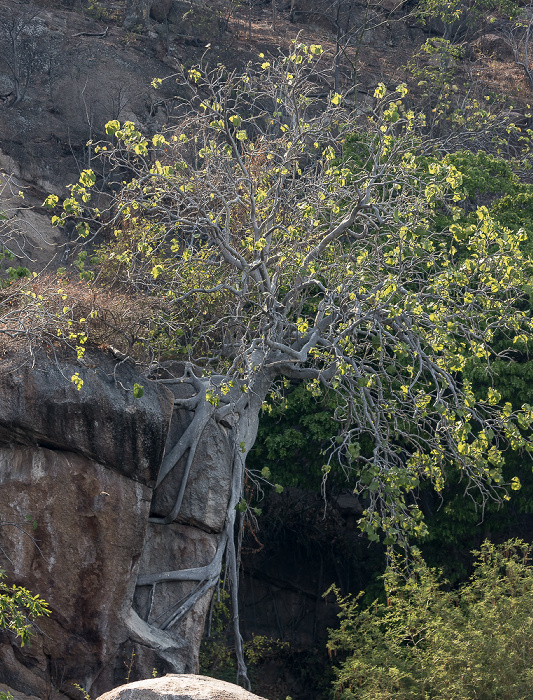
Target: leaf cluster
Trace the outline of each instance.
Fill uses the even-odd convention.
[[[30,641],[33,631],[35,619],[41,616],[48,616],[51,612],[47,603],[39,595],[34,595],[24,588],[16,585],[9,586],[2,580],[6,573],[0,570],[0,628],[11,632],[19,639],[22,646]]]

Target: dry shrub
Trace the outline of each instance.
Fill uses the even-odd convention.
[[[147,359],[144,344],[150,333],[154,315],[154,304],[149,298],[123,294],[112,288],[97,287],[84,282],[62,278],[49,274],[41,274],[29,279],[17,280],[0,290],[0,353],[4,355],[15,351],[19,352],[25,349],[31,354],[39,348],[61,348],[73,351],[82,360],[85,347],[112,347],[120,352],[140,360]]]

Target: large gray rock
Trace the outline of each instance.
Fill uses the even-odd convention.
[[[205,566],[211,563],[216,553],[218,539],[216,535],[206,533],[199,529],[173,523],[165,526],[149,522],[144,548],[139,567],[139,577],[178,569],[187,569]],[[197,587],[197,582],[189,581],[160,582],[154,589],[151,585],[138,586],[134,597],[134,608],[140,617],[146,622],[157,627],[163,625],[176,609],[179,602],[184,600]],[[165,632],[177,640],[186,640],[175,658],[179,658],[180,667],[167,670],[179,671],[185,673],[194,673],[198,671],[198,651],[201,641],[205,619],[213,592],[209,591],[202,596],[188,615],[176,625],[171,625]],[[135,648],[137,662],[150,670],[155,666],[143,661],[148,652],[144,648]]]
[[[513,58],[513,54],[512,47],[506,42],[502,36],[494,33],[486,33],[472,42],[472,47],[477,51],[487,56],[495,58],[498,60],[502,61]]]
[[[3,360],[0,369],[0,443],[16,443],[75,452],[148,486],[153,486],[159,470],[173,408],[173,396],[165,387],[142,379],[132,366],[126,362],[120,364],[108,354],[91,352],[86,355],[87,367],[68,361],[56,361],[42,354],[35,363],[16,356]],[[136,400],[133,395],[134,383],[143,383],[144,395]],[[80,392],[69,379],[77,372],[84,383]]]
[[[3,358],[0,368],[0,457],[1,567],[6,570],[9,582],[23,586],[47,600],[53,612],[49,618],[41,618],[32,645],[21,648],[5,631],[0,634],[0,681],[20,692],[42,698],[76,697],[75,682],[94,693],[103,692],[121,681],[127,643],[134,636],[131,607],[146,531],[153,482],[159,470],[173,402],[171,391],[142,379],[127,363],[118,364],[106,354],[93,352],[86,357],[95,366],[82,368],[72,363],[38,357],[34,367],[22,357]],[[175,668],[177,642],[161,633],[147,639],[169,661],[169,668]],[[133,399],[133,384],[142,382],[146,391],[141,399]],[[85,383],[79,392],[69,378],[76,370]]]
[[[176,518],[177,522],[195,526],[208,532],[220,533],[224,526],[232,482],[233,447],[231,439],[231,430],[210,419],[205,428],[191,467],[181,509]],[[181,484],[188,455],[188,451],[154,491],[151,512],[153,516],[164,517],[172,511]],[[166,447],[167,453],[173,448],[192,420],[192,414],[182,409],[176,409],[173,416]],[[193,393],[189,385],[172,385],[172,390],[177,398],[185,398]]]
[[[119,687],[101,696],[97,700],[265,700],[247,691],[236,685],[208,677],[195,675],[183,675],[169,674],[164,677],[141,681]]]
[[[151,6],[153,0],[127,0],[125,17],[122,25],[129,31],[135,30],[139,31],[149,27],[149,18]]]
[[[15,444],[0,446],[0,510],[4,522],[14,524],[1,527],[2,547],[11,560],[1,563],[7,572],[9,581],[25,587],[45,598],[52,609],[51,618],[39,619],[39,631],[29,647],[20,648],[5,635],[0,646],[0,680],[20,691],[43,698],[51,691],[71,693],[73,683],[105,689],[113,685],[114,667],[123,665],[123,659],[116,659],[120,647],[130,634],[124,620],[131,606],[138,565],[142,551],[150,497],[148,488],[76,453]],[[35,530],[25,521],[28,515],[38,524]]]

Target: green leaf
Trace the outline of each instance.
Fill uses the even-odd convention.
[[[113,120],[108,122],[107,122],[105,126],[105,130],[107,135],[112,136],[114,135],[120,130],[121,126],[119,121],[117,120]]]
[[[235,508],[238,512],[243,513],[247,511],[248,505],[245,499],[241,498],[239,502],[236,504]]]
[[[94,185],[96,181],[96,175],[91,169],[87,169],[82,172],[80,176],[79,181],[84,187],[90,187]]]

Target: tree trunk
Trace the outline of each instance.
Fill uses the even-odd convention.
[[[235,386],[225,395],[221,392],[220,403],[213,402],[211,394],[221,380],[219,377],[197,377],[190,366],[181,378],[163,381],[171,384],[186,383],[197,392],[190,399],[175,399],[175,405],[193,411],[193,419],[176,444],[167,451],[161,467],[157,483],[161,483],[182,458],[187,454],[187,460],[179,490],[173,507],[166,517],[149,518],[151,522],[161,525],[173,525],[179,517],[186,485],[197,450],[209,421],[218,421],[230,437],[232,447],[231,462],[231,485],[223,530],[219,537],[215,556],[209,564],[195,568],[167,571],[140,576],[136,586],[152,586],[171,581],[195,581],[197,585],[192,595],[156,627],[163,630],[176,625],[194,610],[196,604],[209,590],[213,591],[220,580],[223,566],[231,586],[235,648],[237,660],[237,678],[249,685],[239,627],[238,593],[240,536],[238,529],[242,524],[242,516],[237,524],[237,513],[242,513],[246,506],[242,506],[244,494],[246,456],[254,444],[257,434],[260,410],[271,386],[272,380],[269,374],[258,371],[253,373],[249,385]]]

